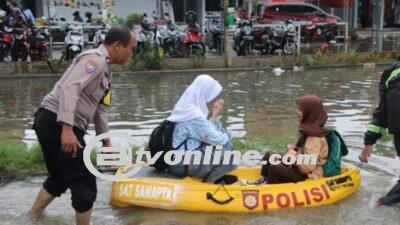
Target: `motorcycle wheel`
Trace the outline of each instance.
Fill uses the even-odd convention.
[[[262,55],[266,55],[270,53],[270,49],[268,43],[264,42],[263,44],[263,48],[260,49],[260,54]]]
[[[206,37],[206,38],[205,42],[208,49],[210,52],[213,48],[213,43],[211,37],[210,38],[208,34]]]
[[[251,56],[253,56],[253,52],[252,47],[251,45],[248,45],[246,49],[246,55]]]
[[[69,59],[72,60],[80,53],[78,52],[73,51],[69,53],[69,57],[70,55]]]
[[[70,60],[69,51],[65,51],[67,52],[64,52],[66,62],[67,61],[69,61]]]
[[[5,46],[1,46],[0,49],[0,62],[3,62],[6,56],[6,53]]]
[[[310,31],[307,31],[305,35],[305,41],[304,39],[305,43],[311,43],[312,41],[312,36]]]
[[[293,54],[293,48],[291,43],[287,42],[286,42],[283,47],[283,53],[287,55],[289,55]]]
[[[18,49],[13,48],[11,51],[11,55],[10,53],[12,61],[14,62],[18,61],[19,57],[18,56]]]
[[[224,51],[223,47],[224,48],[223,44],[224,44],[222,39],[218,39],[217,42],[217,51],[219,55],[222,55]]]
[[[27,49],[25,49],[21,51],[20,56],[21,60],[23,61],[27,61],[28,56],[29,54]]]
[[[169,43],[165,43],[163,46],[165,56],[166,55],[168,55],[168,57],[173,57],[174,49],[173,45]]]
[[[39,61],[40,59],[39,60],[39,55],[36,53],[31,53],[30,56],[31,61]]]
[[[190,57],[199,56],[204,57],[206,49],[205,51],[205,45],[202,43],[200,43],[200,46],[196,45],[191,46],[186,52],[185,50],[185,57]]]
[[[238,56],[252,56],[253,54],[251,43],[248,43],[244,45],[239,49]]]

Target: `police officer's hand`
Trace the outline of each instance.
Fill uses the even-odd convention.
[[[368,158],[370,157],[372,150],[372,145],[365,145],[360,156],[359,155],[359,160],[364,163],[368,163]]]
[[[77,152],[79,148],[83,148],[82,146],[73,132],[73,127],[67,124],[63,124],[63,128],[61,138],[61,147],[63,151],[67,153],[71,153],[73,158],[74,158],[77,156]]]

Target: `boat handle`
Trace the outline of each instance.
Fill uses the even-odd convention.
[[[230,196],[229,195],[229,199],[228,199],[221,201],[215,198],[214,198],[213,194],[212,194],[209,192],[207,192],[206,195],[208,200],[211,199],[214,203],[221,204],[219,205],[227,204],[233,200],[234,198]]]

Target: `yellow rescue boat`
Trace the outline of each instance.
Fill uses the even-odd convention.
[[[166,177],[158,173],[153,169],[148,167],[144,167],[139,174],[131,178],[123,179],[112,183],[111,198],[111,203],[117,206],[122,207],[139,206],[144,207],[174,210],[204,211],[211,212],[249,212],[279,210],[277,209],[300,207],[312,207],[325,205],[334,203],[348,196],[356,191],[360,185],[360,174],[358,168],[342,168],[342,174],[334,177],[326,177],[315,180],[310,179],[303,182],[268,185],[219,185],[203,183],[199,180],[188,177],[181,179]],[[236,175],[240,181],[253,181],[258,179],[260,174],[260,168],[252,167],[240,167],[228,174]],[[117,174],[126,173],[131,167],[123,167],[118,170]]]

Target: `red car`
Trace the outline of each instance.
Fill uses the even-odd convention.
[[[335,23],[341,21],[339,17],[327,13],[318,7],[314,5],[306,3],[296,2],[275,2],[271,3],[259,3],[257,6],[257,21],[260,23],[268,23],[279,22],[283,21],[287,19],[295,21],[317,21],[321,23]]]

